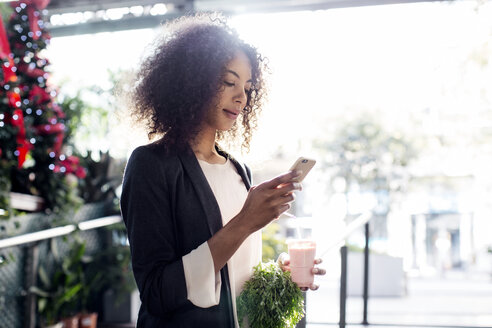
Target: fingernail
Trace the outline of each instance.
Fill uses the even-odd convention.
[[[299,170],[295,170],[297,171],[294,171],[294,176],[297,177],[301,175],[302,173],[303,172]]]
[[[302,189],[302,185],[299,183],[294,183],[294,188],[297,189],[301,190]]]
[[[315,274],[319,273],[319,269],[318,268],[314,268],[312,271],[314,275]]]

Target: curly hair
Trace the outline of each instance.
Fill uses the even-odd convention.
[[[150,53],[143,61],[135,76],[134,86],[130,94],[131,112],[135,120],[146,125],[148,137],[162,136],[162,141],[173,149],[182,149],[195,138],[208,110],[218,105],[218,96],[223,86],[222,80],[225,73],[226,64],[234,58],[238,51],[242,51],[249,59],[252,70],[252,87],[248,95],[246,105],[239,119],[240,123],[236,122],[229,131],[217,131],[217,140],[224,140],[229,143],[234,143],[238,136],[242,137],[241,148],[248,151],[253,130],[257,127],[257,120],[266,92],[263,76],[267,67],[264,59],[254,47],[241,40],[236,31],[229,27],[222,16],[215,14],[197,14],[192,16],[184,16],[166,24],[160,37],[156,40]]]

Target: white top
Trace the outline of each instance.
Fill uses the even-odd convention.
[[[215,274],[213,260],[207,241],[182,258],[188,295],[188,300],[198,307],[206,308],[219,304],[221,283],[220,273]],[[213,192],[219,206],[224,227],[240,211],[247,197],[247,191],[241,177],[232,163],[228,160],[223,164],[211,164],[202,160],[198,160],[201,167]],[[261,260],[261,231],[257,231],[249,236],[241,245],[227,263],[234,311],[235,326],[239,327],[236,308],[236,299],[242,290],[243,285],[252,275],[253,269]]]

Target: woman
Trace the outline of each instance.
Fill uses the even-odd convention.
[[[226,26],[220,19],[207,16],[183,17],[166,26],[166,34],[156,44],[155,51],[144,62],[137,76],[137,82],[133,94],[133,113],[138,120],[147,124],[149,135],[162,135],[159,141],[135,149],[129,160],[125,171],[121,204],[122,215],[127,228],[132,256],[133,270],[142,302],[136,327],[238,327],[234,302],[241,290],[242,285],[251,275],[253,266],[261,261],[261,229],[289,208],[294,198],[293,192],[302,188],[294,180],[298,172],[289,172],[252,188],[250,171],[217,145],[218,140],[232,141],[237,135],[242,141],[242,146],[247,149],[264,93],[262,58],[254,48],[240,40],[235,32]]]

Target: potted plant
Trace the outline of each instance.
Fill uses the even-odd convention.
[[[78,327],[81,328],[95,328],[97,327],[97,323],[98,313],[96,312],[86,312],[84,311],[78,315]]]
[[[252,328],[293,328],[304,317],[304,301],[302,293],[298,287],[291,279],[290,272],[281,270],[277,263],[271,261],[267,263],[261,263],[254,267],[254,272],[252,278],[245,283],[243,291],[237,299],[238,319],[241,327],[248,326]]]
[[[136,308],[134,293],[136,289],[136,286],[132,272],[131,265],[131,259],[129,247],[126,243],[126,235],[124,226],[121,223],[110,228],[114,240],[112,244],[96,254],[92,259],[91,263],[87,267],[86,273],[87,279],[91,281],[91,293],[89,296],[89,303],[96,304],[102,300],[101,308],[104,316],[103,321],[108,322],[130,322],[134,320],[132,316],[132,309]]]
[[[80,294],[78,299],[79,303],[79,311],[78,315],[79,323],[79,328],[96,328],[97,326],[98,313],[89,308],[91,298],[94,293],[97,292],[97,286],[99,281],[105,275],[104,271],[97,272],[95,275],[91,276],[87,274],[87,268],[92,266],[93,261],[92,257],[85,256],[82,261],[83,269],[81,276],[81,280],[84,286]]]
[[[51,276],[45,266],[40,266],[38,272],[39,282],[39,286],[34,286],[30,288],[30,292],[36,294],[38,298],[37,305],[41,320],[42,327],[58,327],[71,328],[78,327],[78,321],[76,304],[84,285],[80,279],[81,269],[80,262],[85,250],[85,242],[75,242],[72,246],[68,253],[64,258],[60,258],[56,244],[56,240],[52,239],[50,245],[50,250],[54,260],[53,263],[54,267]]]
[[[79,279],[84,287],[78,297],[78,328],[96,328],[97,326],[98,313],[89,308],[91,297],[97,289],[98,281],[105,275],[104,271],[97,272],[95,275],[88,275],[87,273],[88,269],[93,265],[94,257],[85,255],[81,257],[79,264]]]

